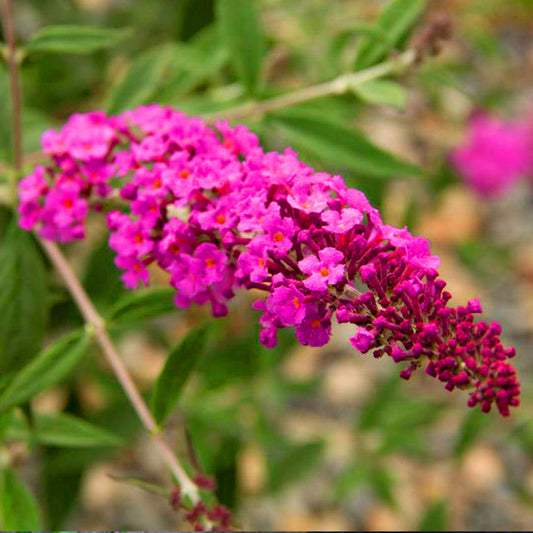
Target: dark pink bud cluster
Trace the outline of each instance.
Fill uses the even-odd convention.
[[[110,242],[125,283],[130,289],[149,282],[148,266],[155,263],[169,274],[177,307],[210,303],[215,317],[224,315],[237,287],[265,291],[267,298],[256,301],[254,307],[261,311],[261,342],[268,347],[275,346],[279,328],[294,328],[299,343],[320,347],[330,340],[332,319],[357,327],[351,342],[361,353],[372,351],[376,358],[386,354],[405,366],[401,376],[408,379],[416,368],[424,366],[427,373],[445,383],[447,389],[470,389],[470,407],[479,403],[486,413],[494,403],[505,417],[519,402],[519,386],[514,368],[508,362],[515,350],[501,346],[499,324],[473,320],[482,310],[477,300],[458,308],[449,306],[450,295],[437,275],[438,258],[430,253],[427,241],[384,223],[361,191],[347,188],[341,177],[318,172],[300,162],[294,152],[265,152],[249,129],[220,122],[213,131],[201,119],[188,117],[171,109],[148,105],[109,119],[98,113],[74,116],[59,133],[45,133],[45,149],[53,160],[20,182],[21,226],[39,231],[42,236],[64,241],[83,237],[83,223],[89,209],[102,210],[101,198],[113,194],[123,199],[124,209],[107,212]],[[75,183],[75,187],[66,191],[66,183]]]
[[[231,522],[232,518],[231,511],[221,504],[207,505],[201,500],[193,505],[187,504],[182,495],[180,487],[174,487],[170,493],[169,502],[174,511],[184,511],[184,518],[192,527],[194,531],[204,531],[207,529],[211,531],[233,531]],[[213,493],[216,489],[216,479],[200,474],[193,479],[199,489]],[[209,523],[209,528],[205,527]]]

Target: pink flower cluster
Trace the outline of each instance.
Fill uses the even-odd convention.
[[[508,359],[514,356],[514,348],[504,348],[500,340],[501,326],[474,319],[482,310],[476,299],[464,307],[450,307],[450,296],[437,273],[439,259],[431,254],[426,240],[386,224],[360,191],[347,188],[341,177],[318,172],[300,162],[294,152],[263,152],[255,135],[243,127],[219,123],[213,131],[199,118],[188,118],[178,111],[153,105],[107,119],[99,113],[73,117],[59,133],[45,133],[45,149],[53,161],[47,166],[37,168],[20,186],[21,226],[39,231],[44,237],[65,241],[83,237],[83,223],[90,208],[102,210],[101,197],[119,193],[124,209],[107,212],[110,242],[125,283],[130,289],[149,282],[148,265],[155,263],[169,274],[177,307],[210,303],[215,317],[225,315],[236,288],[254,289],[267,294],[253,305],[261,314],[261,342],[268,347],[276,346],[278,329],[293,327],[300,344],[320,347],[329,341],[333,319],[356,326],[351,342],[358,351],[380,357],[385,354],[406,366],[400,375],[407,380],[419,366],[445,384],[447,390],[470,389],[469,406],[479,405],[487,413],[493,404],[507,417],[510,407],[519,405],[519,383]]]
[[[468,136],[464,144],[454,149],[451,155],[452,162],[459,173],[465,180],[480,196],[488,198],[501,196],[522,178],[533,175],[533,126],[529,121],[509,122],[483,113],[477,115],[470,120]]]

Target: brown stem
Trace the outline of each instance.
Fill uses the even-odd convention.
[[[2,0],[1,9],[3,30],[7,45],[7,57],[10,73],[10,86],[12,110],[12,134],[13,162],[17,175],[21,172],[22,166],[22,136],[21,113],[21,94],[19,76],[14,19],[11,0]]]
[[[200,500],[197,487],[190,479],[170,448],[158,432],[158,427],[148,408],[120,357],[105,327],[105,323],[94,306],[71,267],[58,247],[55,243],[42,239],[41,244],[53,264],[63,279],[86,322],[92,329],[97,340],[107,360],[140,419],[159,451],[162,457],[180,485],[184,495],[188,495],[195,504]]]
[[[147,406],[118,354],[116,349],[105,327],[105,323],[95,308],[76,275],[59,248],[55,243],[40,238],[41,245],[63,279],[86,322],[92,329],[101,349],[142,423],[150,435],[161,456],[178,482],[184,495],[189,497],[193,504],[199,503],[200,499],[198,488],[189,477],[171,449],[159,433],[159,429]],[[13,11],[11,0],[2,0],[2,21],[5,35],[8,45],[8,60],[10,68],[12,112],[13,157],[15,170],[18,175],[22,168],[22,137],[21,114],[21,96]]]
[[[259,102],[248,102],[242,105],[205,116],[207,122],[212,123],[218,120],[238,120],[249,117],[261,116],[267,113],[322,97],[337,94],[342,94],[364,83],[393,73],[402,71],[414,63],[417,54],[412,50],[407,50],[401,54],[367,69],[361,71],[340,76],[331,81],[308,87]]]

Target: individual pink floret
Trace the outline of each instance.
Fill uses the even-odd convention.
[[[319,251],[319,257],[311,255],[298,262],[298,265],[301,271],[310,276],[302,282],[308,289],[314,291],[322,291],[327,290],[328,286],[338,284],[344,277],[345,266],[340,264],[344,259],[344,255],[339,251],[334,248],[327,247]]]

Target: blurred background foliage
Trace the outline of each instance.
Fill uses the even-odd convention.
[[[264,99],[312,85],[373,64],[409,42],[412,25],[420,30],[433,14],[444,11],[453,20],[454,36],[437,58],[427,59],[391,83],[318,99],[279,112],[243,118],[270,150],[293,146],[307,162],[327,171],[341,173],[352,186],[360,187],[383,212],[385,220],[431,239],[443,262],[443,271],[458,304],[479,294],[491,315],[503,323],[507,344],[517,344],[523,385],[523,407],[508,421],[466,409],[466,396],[448,394],[423,374],[404,384],[391,361],[373,361],[352,351],[345,328],[337,328],[332,343],[322,349],[300,347],[288,331],[275,350],[259,345],[257,315],[250,311],[250,295],[238,296],[227,319],[211,320],[205,308],[176,312],[165,280],[153,272],[161,288],[131,296],[122,288],[101,222],[93,221],[87,241],[67,246],[67,251],[100,311],[110,320],[119,351],[148,399],[169,351],[200,324],[209,323],[205,350],[166,427],[180,457],[192,446],[201,469],[217,478],[217,498],[233,510],[244,529],[412,529],[431,532],[450,529],[527,529],[533,519],[533,429],[530,386],[533,339],[533,199],[530,190],[521,190],[507,199],[487,204],[474,199],[460,184],[448,162],[448,150],[461,139],[467,117],[481,107],[512,114],[529,102],[533,68],[533,1],[469,0],[403,1],[383,29],[375,23],[385,2],[358,0],[124,0],[19,0],[15,5],[19,40],[30,44],[22,70],[24,105],[24,147],[29,167],[37,157],[42,130],[60,125],[71,113],[103,108],[112,113],[154,101],[195,114],[209,114],[235,108],[253,98]],[[0,310],[1,370],[0,427],[2,463],[13,466],[3,473],[0,503],[4,530],[12,523],[10,493],[23,508],[29,529],[176,529],[180,522],[165,500],[120,478],[133,478],[164,486],[168,482],[118,384],[81,332],[52,348],[46,367],[55,385],[23,397],[14,396],[12,379],[32,379],[17,372],[48,342],[83,325],[78,312],[30,237],[8,226],[13,213],[4,206],[0,212]],[[60,24],[121,30],[98,36],[108,44],[52,50],[38,30]],[[4,64],[0,70],[0,140],[1,180],[9,181],[10,146],[8,74]],[[67,354],[72,372],[58,371],[52,361]]]

